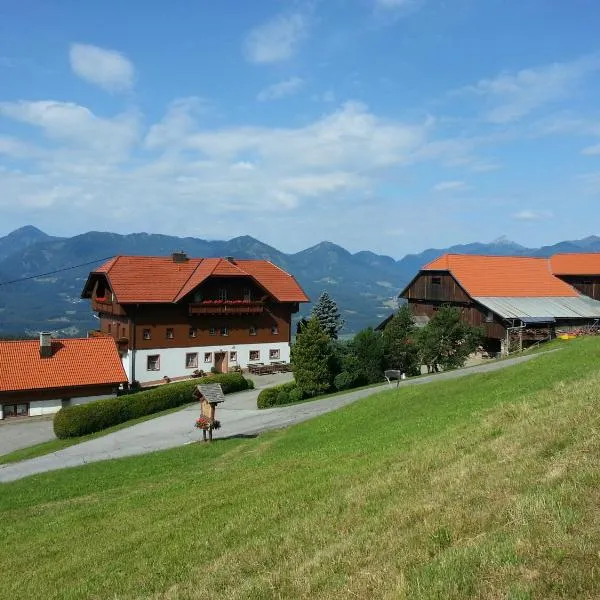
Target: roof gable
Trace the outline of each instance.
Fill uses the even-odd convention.
[[[492,256],[447,254],[425,265],[422,270],[441,270],[450,272],[453,276],[471,297],[575,297],[579,295],[571,286],[554,276],[551,271],[548,259],[543,258]]]
[[[267,260],[230,260],[219,258],[195,258],[180,262],[175,262],[168,257],[119,256],[112,259],[91,273],[88,282],[92,282],[92,274],[105,274],[118,302],[122,304],[143,303],[165,303],[178,302],[211,276],[250,277],[269,294],[279,302],[308,302],[308,298],[294,277]],[[87,283],[82,295],[89,295],[91,291]]]
[[[41,358],[40,353],[40,344],[38,340],[0,341],[0,392],[102,385],[115,385],[126,382],[127,378],[114,339],[107,337],[90,338],[52,339],[52,356]]]

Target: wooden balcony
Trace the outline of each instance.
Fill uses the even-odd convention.
[[[100,313],[104,313],[112,315],[118,315],[122,316],[126,314],[125,313],[122,307],[117,303],[113,302],[108,298],[92,298],[91,305],[93,311]]]
[[[244,301],[240,300],[216,301],[207,300],[205,301],[190,303],[189,310],[189,315],[234,315],[259,314],[264,311],[264,302],[260,301]]]

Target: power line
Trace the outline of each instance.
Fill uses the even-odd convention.
[[[111,259],[115,255],[107,257],[98,259],[84,263],[79,264],[55,270],[48,272],[17,279],[3,282],[0,282],[0,286],[5,285],[16,283],[50,275],[70,270],[104,261]]]

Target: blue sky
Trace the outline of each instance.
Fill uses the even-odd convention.
[[[408,252],[469,241],[489,241],[503,235],[530,247],[600,233],[600,4],[591,0],[374,0],[163,2],[0,0],[0,236],[29,222],[54,235],[71,235],[89,230],[142,231],[218,239],[250,234],[285,251],[295,251],[327,239],[354,251],[367,249],[399,257]]]

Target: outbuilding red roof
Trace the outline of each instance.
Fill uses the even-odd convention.
[[[0,341],[0,392],[11,392],[41,389],[109,385],[116,385],[126,382],[127,378],[114,339],[106,337],[88,338],[52,339],[52,356],[40,357],[40,341],[33,340]]]
[[[104,274],[108,279],[111,289],[119,303],[165,303],[178,302],[203,282],[210,277],[251,277],[279,302],[309,302],[308,298],[294,277],[268,260],[230,260],[222,258],[190,258],[181,262],[175,261],[170,257],[124,256],[117,256],[101,266],[89,275]],[[91,292],[87,283],[83,295],[87,298]]]
[[[543,258],[445,254],[426,265],[422,270],[449,271],[471,297],[574,297],[580,295],[573,287],[553,275],[549,259]]]
[[[600,253],[575,253],[571,254],[557,254],[552,256],[550,260],[552,271],[555,275],[600,275]]]

